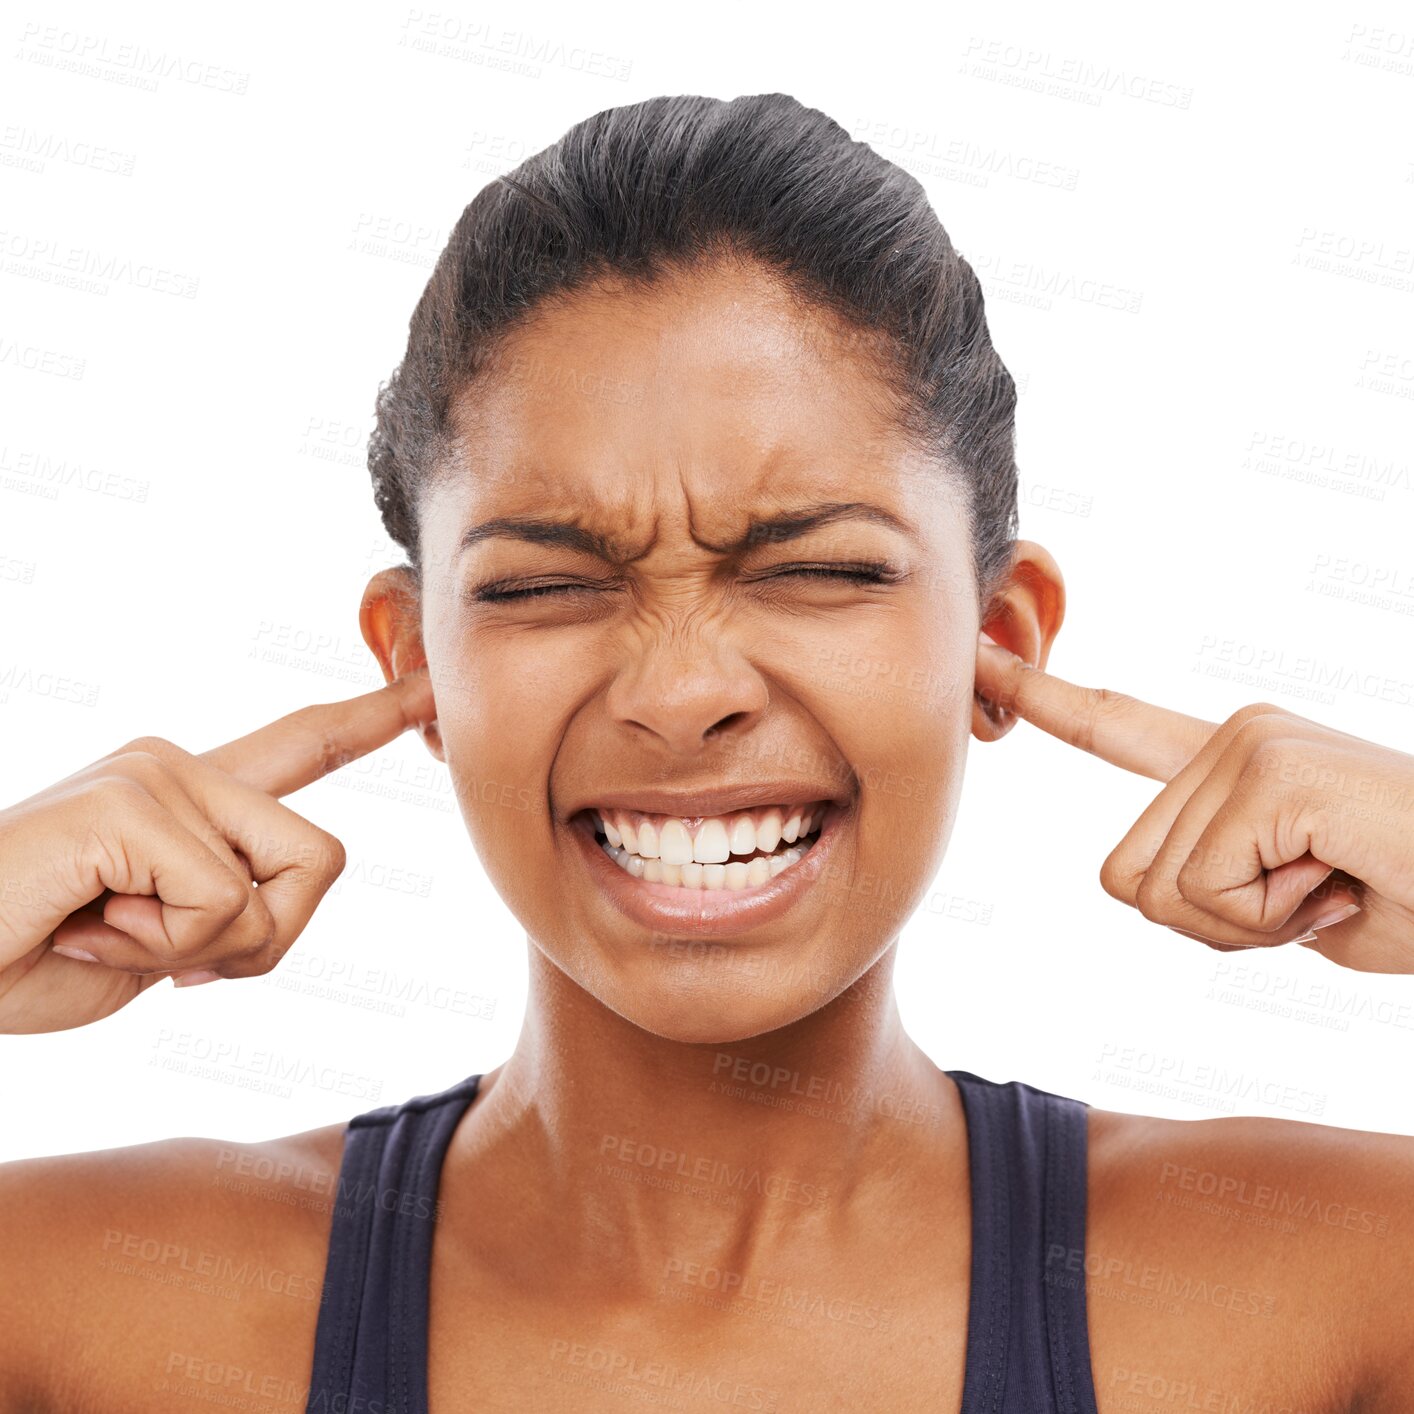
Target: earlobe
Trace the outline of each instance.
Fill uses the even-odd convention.
[[[430,753],[440,762],[444,764],[446,760],[438,722],[435,718],[419,727],[419,732]]]

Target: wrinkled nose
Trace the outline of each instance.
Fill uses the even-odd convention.
[[[722,737],[744,733],[759,720],[769,701],[769,690],[760,672],[737,650],[722,642],[710,646],[699,639],[690,645],[677,640],[648,651],[616,678],[607,698],[612,716],[632,732],[651,734],[675,755],[692,756]]]

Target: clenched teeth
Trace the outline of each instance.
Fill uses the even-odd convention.
[[[822,801],[806,805],[772,806],[715,817],[691,819],[620,810],[591,811],[602,849],[633,877],[695,889],[739,890],[764,884],[802,857],[814,843],[813,836],[819,829],[830,802]]]
[[[610,845],[645,860],[655,859],[679,867],[690,863],[725,864],[732,858],[774,852],[783,840],[788,846],[818,829],[829,804],[828,800],[805,805],[771,806],[721,816],[692,819],[621,810],[592,810],[597,831],[605,835]]]

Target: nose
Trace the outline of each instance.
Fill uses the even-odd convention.
[[[699,637],[689,645],[681,640],[665,642],[651,648],[615,678],[608,695],[608,707],[614,718],[634,733],[648,733],[675,755],[692,756],[722,738],[744,734],[760,719],[770,699],[765,679],[740,652],[721,640],[711,644]]]

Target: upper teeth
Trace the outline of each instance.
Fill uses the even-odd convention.
[[[830,802],[824,801],[806,805],[772,806],[720,816],[693,819],[614,809],[594,809],[595,825],[604,832],[610,845],[643,859],[658,859],[669,865],[726,863],[730,857],[775,850],[782,841],[790,844],[817,829]]]

